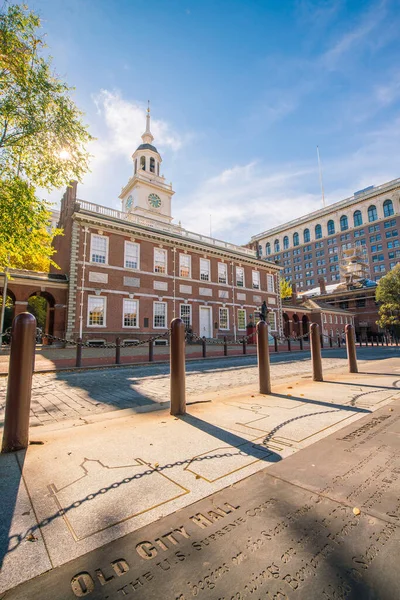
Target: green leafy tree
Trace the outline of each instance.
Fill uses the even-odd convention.
[[[280,295],[282,299],[289,298],[292,296],[292,284],[284,279],[280,279]]]
[[[48,204],[36,197],[36,187],[49,189],[68,184],[71,179],[80,180],[88,168],[89,155],[84,146],[92,139],[81,119],[82,115],[70,96],[72,88],[56,77],[51,66],[51,58],[44,55],[45,44],[40,29],[40,18],[25,5],[10,5],[0,12],[0,241],[0,267],[21,267],[27,259],[30,267],[52,258],[51,240],[59,231],[47,231],[50,216]]]
[[[380,303],[379,312],[379,319],[377,322],[380,327],[393,330],[394,328],[398,329],[400,325],[400,264],[398,264],[380,280],[376,292],[376,300]]]

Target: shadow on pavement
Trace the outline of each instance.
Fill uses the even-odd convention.
[[[5,556],[10,550],[10,544],[11,540],[10,533],[12,522],[15,516],[15,509],[20,486],[24,484],[22,480],[22,472],[26,454],[26,450],[22,450],[18,452],[12,452],[4,454],[0,454],[0,468],[1,472],[0,487],[1,508],[0,521],[0,570]]]

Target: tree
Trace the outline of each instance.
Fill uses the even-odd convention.
[[[400,325],[400,264],[398,264],[380,280],[376,292],[376,299],[380,304],[378,325],[384,329],[397,329]]]
[[[0,266],[12,268],[26,268],[41,269],[49,263],[55,264],[51,259],[55,249],[51,245],[54,234],[59,234],[61,230],[49,229],[50,215],[47,204],[35,197],[34,188],[20,178],[4,180],[0,182]]]
[[[67,184],[72,179],[80,179],[88,169],[89,156],[84,145],[92,139],[86,128],[81,121],[82,114],[70,97],[72,89],[57,78],[51,69],[51,57],[46,58],[42,55],[45,44],[43,38],[39,36],[40,18],[34,13],[29,11],[26,5],[12,5],[0,13],[0,168],[1,179],[20,177],[33,185],[49,189]]]
[[[280,279],[280,295],[282,299],[289,298],[292,296],[292,284],[284,279]]]

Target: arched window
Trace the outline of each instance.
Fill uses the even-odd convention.
[[[159,177],[160,173],[160,164],[161,163],[157,162],[157,174]]]
[[[362,225],[363,223],[362,218],[362,214],[360,210],[356,210],[354,213],[353,217],[354,219],[354,227],[357,227]]]
[[[392,200],[388,199],[383,203],[384,217],[388,217],[394,214],[394,212]]]
[[[342,215],[340,219],[340,230],[342,231],[346,231],[348,228],[348,220],[347,216],[343,215]]]
[[[304,230],[304,241],[305,243],[310,242],[310,232],[308,228]]]
[[[152,157],[150,157],[150,172],[155,173],[155,159]]]
[[[134,172],[136,175],[137,169],[137,159],[135,159],[134,166]]]
[[[327,225],[327,229],[328,235],[333,235],[335,232],[335,225],[333,220],[329,220]]]
[[[274,243],[274,252],[279,252],[280,250],[280,246],[279,241],[277,238]]]
[[[288,236],[284,236],[283,241],[283,245],[284,249],[288,249],[289,247],[289,240]]]
[[[140,167],[142,170],[146,170],[146,161],[145,156],[141,156],[140,161]]]
[[[258,247],[259,251],[259,255],[262,256],[262,245],[259,245]]]
[[[371,205],[368,209],[368,221],[371,222],[375,221],[378,219],[377,210],[375,205]]]
[[[271,253],[271,247],[269,242],[267,243],[266,244],[266,255],[270,255]]]
[[[299,244],[299,235],[296,231],[293,235],[293,244],[294,246],[298,246]]]
[[[322,228],[320,224],[317,224],[315,227],[315,235],[316,239],[318,239],[322,238]]]

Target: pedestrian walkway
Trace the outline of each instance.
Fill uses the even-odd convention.
[[[352,375],[337,369],[325,373],[326,382],[312,383],[307,375],[294,377],[276,382],[271,395],[258,395],[256,381],[250,385],[218,391],[206,391],[188,404],[188,414],[178,418],[170,416],[168,409],[137,414],[132,408],[86,418],[79,423],[67,421],[31,429],[31,444],[26,452],[0,456],[0,496],[5,507],[1,514],[1,547],[6,549],[0,579],[0,592],[71,561],[234,484],[265,468],[270,467],[377,410],[384,415],[391,415],[393,401],[400,401],[400,366],[397,358],[360,362],[360,373]],[[96,585],[103,595],[87,597],[113,598],[101,584],[109,575],[100,571]],[[165,535],[157,544],[157,553],[175,542],[164,541]],[[77,597],[70,587],[60,598]],[[361,444],[363,440],[354,435],[353,441]],[[140,598],[165,597],[145,594]],[[124,570],[122,562],[114,568]],[[27,598],[46,598],[44,594]]]
[[[144,366],[124,367],[73,372],[62,372],[34,375],[30,422],[31,426],[47,425],[72,420],[80,421],[98,415],[103,415],[112,411],[128,409],[137,412],[162,409],[169,404],[169,363]],[[195,399],[201,394],[234,388],[258,382],[257,360],[255,356],[242,356],[235,358],[221,358],[213,360],[187,362],[187,376],[186,380],[188,397]],[[311,373],[311,361],[309,352],[295,354],[285,353],[271,354],[271,375],[274,380],[295,375],[306,375]],[[346,349],[323,350],[323,365],[325,370],[345,367],[347,363]],[[400,355],[400,350],[395,347],[357,349],[361,361]],[[0,378],[0,422],[4,421],[4,412],[7,382],[6,378]]]

